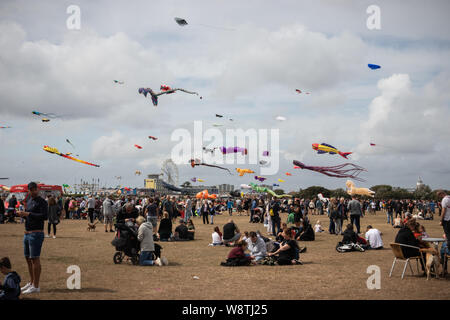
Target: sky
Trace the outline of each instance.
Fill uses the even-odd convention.
[[[266,184],[277,183],[287,192],[317,184],[331,189],[344,188],[346,179],[331,178],[316,172],[294,169],[291,161],[296,160],[312,166],[331,166],[348,162],[357,164],[367,169],[360,176],[366,180],[355,185],[366,187],[381,184],[413,188],[419,176],[433,189],[450,187],[450,23],[447,17],[450,2],[435,0],[432,7],[425,1],[353,1],[333,0],[304,1],[294,0],[266,1],[205,0],[189,1],[43,1],[5,0],[0,2],[0,125],[13,127],[0,130],[1,159],[0,176],[10,178],[3,183],[10,185],[39,181],[49,184],[73,184],[82,180],[100,179],[103,186],[143,187],[145,174],[160,173],[162,163],[171,157],[180,141],[173,141],[174,131],[185,129],[204,146],[214,147],[206,137],[194,135],[194,121],[202,121],[203,132],[212,128],[225,134],[227,129],[278,130],[279,139],[278,170],[267,177]],[[252,174],[239,177],[234,168],[250,168],[260,175],[260,165],[251,163],[223,165],[234,173],[207,167],[192,167],[185,161],[178,164],[179,184],[196,177],[204,180],[207,185],[227,183],[237,186],[255,181]],[[198,92],[202,98],[180,92],[160,97],[158,106],[154,107],[150,99],[138,94],[138,87],[148,87],[158,90],[161,83]],[[98,169],[42,151],[45,144],[77,155],[80,159],[101,165]],[[353,152],[347,160],[338,155],[318,154],[311,148],[311,143],[329,143],[344,152]],[[367,8],[374,4],[380,8],[380,29],[369,30]],[[80,30],[67,29],[67,21],[73,14],[66,9],[72,4],[80,8]],[[59,116],[46,123],[30,112],[34,110]],[[189,145],[183,145],[192,151],[187,158],[206,156]],[[175,23],[174,16],[186,19],[189,25],[181,27]],[[381,65],[381,69],[372,70],[367,67],[368,63]],[[224,141],[227,147],[236,145],[235,141]],[[122,85],[113,83],[113,79],[125,81]],[[295,88],[311,94],[296,94]],[[277,116],[285,117],[287,121],[276,121]],[[157,141],[149,140],[149,135],[158,137]],[[258,148],[258,160],[264,160]]]

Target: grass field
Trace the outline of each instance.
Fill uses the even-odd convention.
[[[194,218],[196,229],[196,240],[188,242],[162,242],[163,255],[169,259],[169,265],[162,267],[154,266],[148,267],[134,266],[129,263],[113,264],[114,247],[110,243],[114,234],[104,232],[102,225],[98,225],[97,232],[87,232],[86,221],[63,220],[58,226],[57,239],[45,239],[41,259],[42,264],[41,293],[24,297],[28,299],[70,299],[81,300],[104,299],[190,299],[194,300],[211,299],[225,300],[230,299],[385,299],[450,299],[449,277],[427,281],[425,277],[418,277],[415,262],[413,268],[415,276],[408,269],[404,280],[400,279],[403,264],[398,264],[391,279],[388,275],[394,258],[388,243],[393,241],[398,230],[387,224],[385,215],[380,212],[375,215],[368,215],[361,220],[363,230],[369,224],[383,232],[384,250],[337,254],[335,247],[342,237],[324,233],[316,235],[316,241],[299,243],[302,247],[307,245],[307,252],[300,256],[304,265],[292,266],[274,266],[226,267],[219,266],[220,262],[225,260],[230,247],[209,247],[213,225],[202,225],[200,218]],[[15,270],[21,275],[23,286],[29,279],[22,244],[24,225],[0,224],[0,256],[9,256]],[[81,290],[67,290],[66,279],[71,275],[65,272],[69,265],[78,265],[81,269]],[[378,265],[381,270],[381,290],[368,290],[366,283],[370,275],[366,271],[369,265]],[[233,217],[241,231],[260,230],[266,236],[265,229],[262,224],[250,224],[246,216]],[[431,237],[442,237],[443,232],[438,221],[422,221]],[[222,228],[229,216],[215,216],[215,224]],[[328,219],[324,216],[319,216],[324,229],[328,229]],[[311,220],[314,224],[318,217],[312,215]],[[281,219],[287,220],[284,214]]]

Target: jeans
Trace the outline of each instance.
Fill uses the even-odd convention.
[[[142,266],[150,266],[154,265],[154,260],[152,260],[153,256],[151,251],[142,251],[139,258],[139,264]]]
[[[390,222],[393,226],[394,223],[393,218],[393,212],[387,212],[387,221],[388,225]]]
[[[210,214],[211,224],[213,224],[214,215]]]
[[[88,214],[90,222],[93,223],[94,223],[94,208],[89,208],[88,210]]]
[[[56,237],[56,224],[54,223],[48,223],[48,235],[50,235],[51,231],[51,227],[53,224],[53,232]]]
[[[333,219],[330,218],[329,221],[330,219],[329,226],[329,233],[331,234],[335,233],[335,225]]]
[[[358,215],[350,215],[351,224],[356,226],[357,230],[358,235],[360,232],[360,216]]]
[[[187,223],[191,217],[192,215],[192,208],[186,208],[185,213],[184,221]]]
[[[228,208],[229,214],[231,217],[232,215],[233,208]]]
[[[204,225],[206,220],[206,224],[209,224],[208,213],[204,212],[202,214],[203,219],[203,223]]]
[[[447,242],[447,247],[450,248],[450,221],[446,221],[444,220],[442,224],[443,225],[443,229],[446,236]]]
[[[280,218],[276,219],[275,217],[275,220],[272,216],[272,232],[275,237],[280,230],[281,226],[281,220]]]
[[[342,233],[342,219],[335,219],[334,221],[335,229],[335,233],[339,235],[340,234]]]

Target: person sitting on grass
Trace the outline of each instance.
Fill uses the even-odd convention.
[[[139,264],[142,266],[149,266],[156,265],[160,266],[167,265],[167,259],[163,258],[162,259],[158,258],[156,260],[152,260],[155,249],[153,238],[153,227],[151,222],[146,222],[146,220],[143,216],[139,216],[136,220],[136,222],[139,226],[137,239],[140,241],[140,251],[141,249],[139,260]]]
[[[283,236],[283,232],[286,228],[287,230],[287,225],[286,223],[282,223],[281,228],[279,232],[276,237],[276,241],[278,242],[282,242],[284,240]]]
[[[319,233],[324,232],[324,231],[321,225],[319,220],[318,219],[314,227],[314,231],[317,233]]]
[[[177,241],[184,241],[193,240],[193,233],[190,232],[185,224],[184,218],[179,220],[179,224],[175,229],[174,240]]]
[[[192,239],[193,241],[194,239],[195,231],[195,227],[192,219],[189,219],[187,224],[188,232],[190,233],[189,235]]]
[[[160,241],[169,241],[170,238],[172,234],[172,223],[169,217],[169,215],[167,211],[164,211],[163,215],[163,219],[161,219],[158,231]]]
[[[248,246],[250,253],[250,258],[253,260],[258,261],[265,258],[267,253],[267,250],[266,245],[263,239],[258,236],[257,233],[253,231],[249,233],[249,237],[247,240]]]
[[[403,224],[402,223],[401,216],[398,214],[396,218],[395,217],[393,227],[396,228],[402,228]]]
[[[223,241],[226,246],[229,246],[231,242],[232,243],[237,242],[241,237],[240,231],[232,219],[229,219],[227,224],[224,225],[223,230]]]
[[[303,219],[302,222],[302,231],[296,236],[296,240],[303,241],[314,241],[315,239],[315,234],[310,223],[309,223],[307,219]]]
[[[222,266],[247,266],[251,264],[252,260],[250,255],[245,254],[245,250],[247,249],[247,243],[248,242],[240,240],[242,241],[237,242],[236,246],[231,250],[226,261],[221,263]]]
[[[0,300],[18,300],[21,292],[20,284],[21,280],[20,276],[16,272],[11,270],[11,264],[9,258],[4,257],[0,259],[0,272],[6,276],[2,285],[0,285]]]
[[[367,225],[367,230],[365,234],[365,238],[368,243],[367,249],[372,249],[379,250],[383,249],[383,242],[381,236],[382,234],[379,230],[374,228],[370,225]]]
[[[212,235],[212,243],[209,245],[214,246],[223,245],[222,234],[218,226],[215,226]]]
[[[292,229],[287,227],[284,231],[283,236],[285,240],[281,244],[279,249],[272,253],[269,253],[268,256],[273,256],[279,265],[288,265],[303,264],[299,260],[299,252],[300,250],[296,241],[292,236]]]

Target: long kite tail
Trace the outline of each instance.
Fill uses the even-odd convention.
[[[231,176],[232,174],[228,168],[225,168],[220,166],[208,164],[202,163],[201,165],[212,167],[218,168],[224,170],[228,171]]]
[[[196,92],[189,91],[181,88],[175,88],[171,90],[176,91],[180,91],[191,94],[200,95]]]

